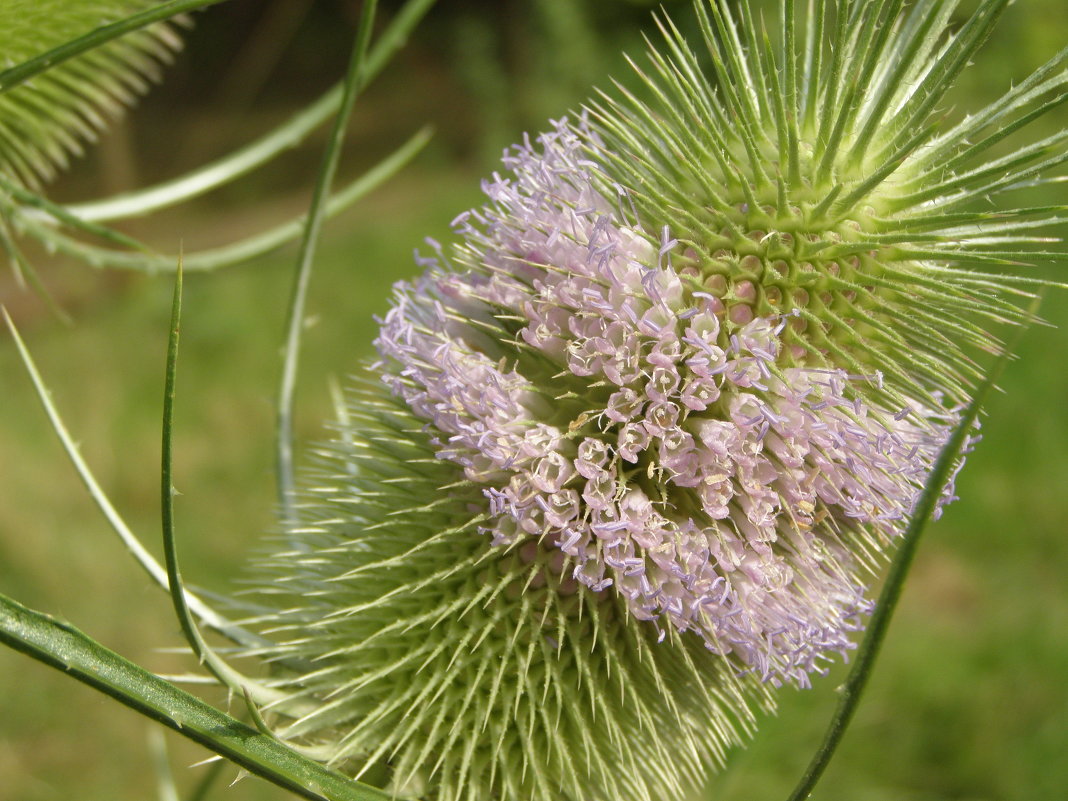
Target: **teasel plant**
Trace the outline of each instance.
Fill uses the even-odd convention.
[[[339,110],[344,88],[340,82],[278,126],[232,152],[191,171],[154,185],[76,204],[59,204],[48,199],[44,186],[152,84],[181,45],[181,31],[194,22],[193,12],[217,4],[222,0],[84,0],[72,3],[47,1],[27,4],[9,3],[0,8],[4,54],[9,65],[0,76],[0,110],[0,242],[20,284],[36,290],[62,318],[67,315],[52,302],[46,285],[19,243],[24,240],[92,267],[156,273],[174,271],[178,255],[137,240],[120,230],[124,222],[177,206],[223,187],[271,164],[281,155],[299,145]],[[209,271],[248,261],[300,238],[313,214],[284,221],[218,247],[182,254],[186,271]],[[327,218],[344,210],[392,177],[427,144],[430,130],[418,130],[394,152],[322,200]],[[432,4],[432,0],[405,3],[364,60],[361,81],[368,82],[380,72]]]
[[[171,447],[183,266],[206,266],[191,255],[177,265],[163,415],[162,517],[165,565],[157,564],[119,517],[81,459],[19,334],[11,332],[54,427],[94,498],[137,559],[170,594],[188,645],[209,674],[247,706],[247,726],[118,656],[76,630],[4,597],[1,638],[303,797],[322,799],[692,799],[790,687],[809,687],[838,659],[851,662],[838,707],[791,799],[810,796],[862,696],[924,527],[954,498],[954,478],[978,436],[979,410],[1049,283],[1019,269],[1034,260],[1063,258],[1054,229],[1065,222],[1065,206],[1014,206],[1022,190],[1063,181],[1068,132],[1029,139],[1029,124],[1061,110],[1068,93],[1068,48],[984,107],[963,115],[946,111],[947,96],[994,30],[1008,0],[983,0],[959,23],[957,2],[787,0],[767,22],[749,4],[696,0],[693,37],[662,13],[632,82],[615,84],[504,153],[501,170],[483,183],[486,204],[456,216],[452,243],[429,241],[418,279],[398,284],[375,343],[378,354],[337,397],[332,439],[310,449],[305,470],[295,471],[290,417],[308,276],[347,115],[372,66],[373,1],[366,4],[301,247],[290,306],[277,429],[281,546],[248,568],[254,593],[213,606],[184,589],[176,554]],[[84,210],[56,208],[10,178],[7,198],[29,233],[60,241],[59,227],[91,224]],[[232,640],[227,650],[210,646],[201,628]],[[234,656],[262,660],[264,674],[249,672]]]

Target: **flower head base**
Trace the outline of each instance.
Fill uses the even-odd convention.
[[[307,490],[303,527],[292,533],[301,548],[277,555],[268,566],[279,608],[268,616],[269,634],[281,644],[258,652],[279,666],[278,685],[292,694],[273,710],[289,719],[278,735],[307,741],[326,751],[330,762],[360,777],[387,778],[398,796],[447,801],[491,799],[658,799],[665,787],[696,788],[730,747],[754,731],[754,711],[772,708],[767,689],[703,646],[700,637],[683,637],[668,627],[664,643],[652,627],[637,625],[617,596],[594,593],[568,575],[561,551],[530,537],[514,547],[493,546],[483,529],[495,520],[482,486],[465,480],[456,463],[435,458],[435,447],[407,408],[368,378],[351,397],[339,441],[318,451],[316,485]]]
[[[1001,139],[1066,98],[1065,52],[983,111],[943,131],[930,115],[1006,4],[988,0],[956,35],[942,36],[955,3],[858,3],[842,7],[817,1],[799,42],[791,3],[784,3],[782,56],[766,38],[746,47],[725,5],[697,6],[716,89],[677,30],[664,23],[666,50],[650,52],[649,104],[626,92],[505,152],[505,173],[483,184],[490,203],[456,218],[457,247],[423,258],[424,276],[399,286],[377,341],[383,385],[364,387],[328,457],[322,484],[308,493],[307,526],[277,568],[289,606],[275,616],[289,640],[268,656],[313,665],[280,680],[307,709],[284,733],[325,743],[334,762],[362,771],[389,768],[395,791],[435,799],[635,799],[668,797],[698,783],[752,727],[753,710],[770,708],[769,686],[807,683],[834,654],[847,652],[869,606],[864,579],[901,532],[980,369],[972,356],[1000,348],[989,323],[1024,320],[1009,296],[1022,284],[962,267],[1020,258],[1031,228],[1061,218],[1057,209],[974,212],[971,202],[1041,179],[1066,160],[1064,134],[977,165]],[[757,31],[743,1],[743,28]]]

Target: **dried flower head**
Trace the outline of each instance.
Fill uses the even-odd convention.
[[[504,173],[483,184],[489,204],[458,216],[452,253],[436,246],[419,281],[400,284],[377,341],[384,384],[363,383],[344,415],[338,442],[323,451],[322,483],[306,491],[305,524],[275,568],[284,610],[271,616],[284,640],[269,657],[308,666],[279,680],[306,709],[283,733],[327,745],[330,760],[358,771],[388,770],[395,791],[431,799],[638,799],[671,797],[699,783],[771,702],[769,688],[785,682],[805,686],[833,655],[847,653],[868,609],[866,579],[899,534],[981,368],[972,357],[1000,348],[991,324],[1024,319],[1012,298],[1023,284],[974,267],[1018,258],[1031,229],[1060,218],[1058,209],[975,210],[975,202],[1046,177],[1065,161],[1064,134],[990,158],[1000,140],[1065,98],[1064,53],[987,108],[948,127],[933,113],[1006,4],[989,0],[954,34],[945,31],[956,3],[867,3],[809,2],[799,42],[792,2],[783,3],[782,48],[759,35],[744,1],[740,27],[723,4],[697,5],[708,68],[669,21],[642,77],[646,101],[624,89],[505,153]]]

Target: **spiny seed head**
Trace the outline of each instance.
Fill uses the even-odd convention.
[[[334,765],[387,782],[396,793],[430,799],[617,800],[677,797],[699,783],[752,728],[754,713],[771,707],[770,688],[785,682],[805,686],[833,655],[847,653],[867,611],[866,577],[899,535],[981,368],[972,357],[1000,348],[991,324],[1025,319],[1010,299],[1022,283],[976,270],[977,265],[1021,259],[1034,227],[1062,220],[1062,209],[976,210],[976,202],[1049,177],[1065,160],[1065,134],[994,157],[999,141],[1066,98],[1066,51],[984,110],[949,126],[933,115],[1006,3],[989,0],[953,35],[945,29],[956,3],[836,3],[818,0],[796,26],[793,2],[784,3],[779,45],[759,32],[744,1],[739,26],[723,4],[697,5],[704,53],[698,56],[669,21],[642,77],[646,101],[622,88],[504,154],[504,173],[484,183],[488,204],[455,219],[456,247],[420,258],[425,274],[399,286],[377,342],[381,360],[341,411],[337,441],[320,452],[319,481],[304,492],[304,526],[291,532],[293,549],[273,562],[278,610],[266,616],[279,644],[262,650],[291,694],[281,735],[318,744]]]
[[[291,695],[274,710],[286,716],[278,735],[322,747],[330,763],[363,778],[384,782],[400,796],[427,799],[653,799],[667,787],[695,787],[732,746],[754,730],[754,711],[771,709],[767,687],[739,674],[738,664],[705,648],[701,639],[636,622],[620,595],[594,592],[572,577],[567,557],[547,538],[527,537],[509,547],[495,546],[484,529],[499,523],[482,484],[468,481],[453,461],[438,458],[434,434],[382,385],[368,378],[352,393],[338,441],[318,452],[317,483],[306,491],[302,527],[292,533],[297,549],[277,555],[268,566],[277,609],[266,616],[267,631],[279,644],[257,652],[278,666],[278,683]]]

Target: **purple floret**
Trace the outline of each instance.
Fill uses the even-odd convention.
[[[700,274],[677,271],[679,244],[666,229],[652,236],[640,227],[622,189],[611,199],[602,192],[589,147],[598,143],[583,127],[559,122],[554,131],[505,153],[508,173],[483,184],[491,204],[456,218],[459,267],[435,263],[418,281],[400,284],[377,341],[386,381],[434,433],[439,457],[459,464],[467,479],[485,487],[488,539],[502,549],[533,541],[566,557],[563,570],[594,593],[615,593],[635,618],[702,637],[707,646],[771,681],[805,685],[829,653],[845,653],[869,606],[859,572],[901,534],[932,465],[957,418],[953,412],[909,401],[907,409],[882,407],[878,375],[862,376],[793,360],[783,335],[794,314],[756,318],[702,287]]]

